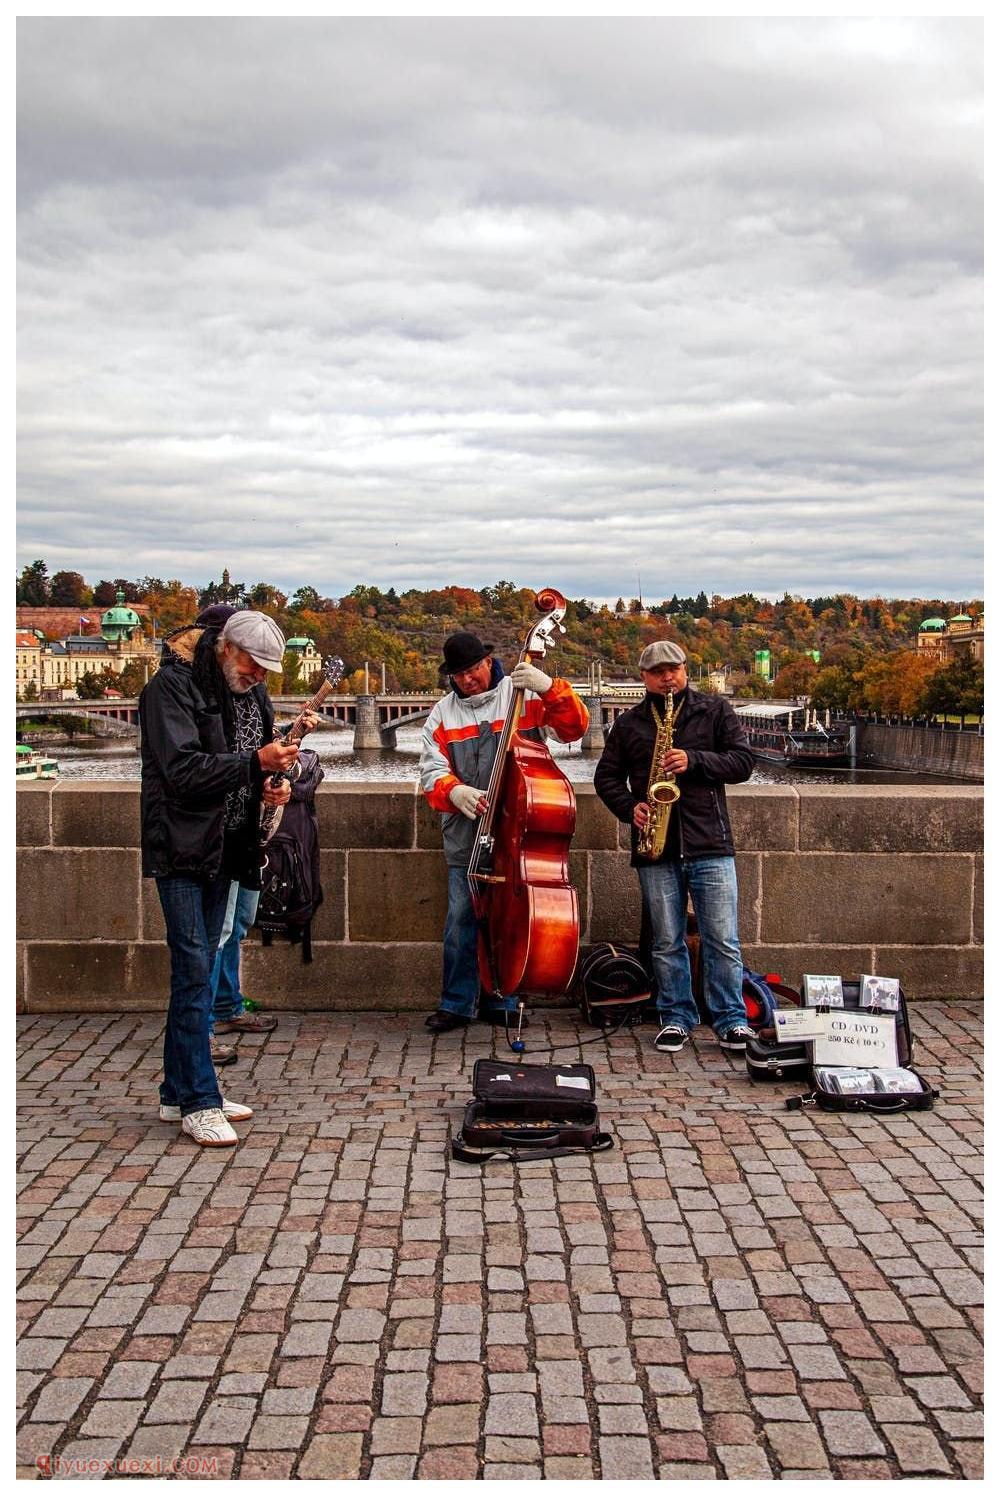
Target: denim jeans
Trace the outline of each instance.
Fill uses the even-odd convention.
[[[209,1040],[212,1002],[212,969],[223,923],[231,879],[225,872],[208,882],[182,876],[155,879],[165,922],[170,956],[170,996],[164,1040],[164,1079],[159,1091],[162,1104],[179,1106],[182,1114],[221,1106],[221,1095],[211,1058]]]
[[[223,926],[212,972],[213,1007],[211,1023],[228,1021],[240,1016],[245,1006],[240,983],[240,959],[241,943],[256,915],[260,891],[243,887],[234,880],[230,887]]]
[[[474,1017],[480,993],[480,981],[478,961],[478,927],[469,889],[466,868],[448,866],[448,908],[443,939],[443,974],[440,1007],[444,1010],[470,1018]],[[512,1012],[516,1011],[516,998],[512,996],[504,1000],[493,998],[489,1006],[497,1011],[505,1008]]]
[[[721,1035],[728,1029],[747,1022],[742,995],[742,956],[738,935],[738,901],[734,858],[722,856],[640,865],[638,873],[652,928],[652,960],[657,983],[657,1005],[661,1025],[676,1024],[688,1032],[701,1021],[692,990],[690,961],[685,940],[689,892],[698,922],[704,978],[705,1000],[715,1032]]]

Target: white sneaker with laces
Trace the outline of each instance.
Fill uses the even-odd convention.
[[[215,1147],[234,1146],[238,1141],[238,1136],[219,1107],[198,1111],[184,1116],[181,1121],[182,1131],[192,1137],[200,1146]]]
[[[689,1033],[678,1024],[668,1024],[660,1029],[654,1040],[654,1046],[658,1051],[671,1053],[680,1051],[689,1040]]]
[[[223,1098],[222,1103],[222,1112],[225,1118],[232,1122],[249,1120],[253,1115],[253,1110],[248,1106]],[[181,1109],[177,1106],[172,1106],[161,1103],[159,1107],[159,1119],[164,1122],[181,1120]]]

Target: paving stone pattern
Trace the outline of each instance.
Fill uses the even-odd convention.
[[[490,1029],[431,1039],[417,1014],[284,1014],[272,1035],[240,1039],[240,1063],[222,1073],[228,1092],[257,1109],[236,1150],[201,1150],[155,1115],[161,1027],[152,1015],[34,1016],[20,1020],[18,1469],[27,1478],[85,1460],[93,1479],[123,1458],[147,1475],[197,1457],[219,1478],[438,1479],[687,1479],[977,1477],[982,1473],[980,1007],[920,1004],[913,1018],[919,1067],[943,1093],[934,1111],[881,1118],[785,1110],[792,1087],[757,1088],[703,1029],[680,1056],[656,1055],[650,1028],[593,1043],[570,1011],[535,1012],[527,1060],[589,1060],[598,1073],[602,1119],[616,1135],[616,1149],[598,1156],[483,1169],[450,1160],[447,1143],[469,1093],[473,1060],[492,1051]]]

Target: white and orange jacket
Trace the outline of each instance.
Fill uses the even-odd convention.
[[[455,811],[448,794],[459,783],[487,789],[498,742],[514,690],[510,680],[495,661],[493,685],[485,692],[462,698],[453,689],[434,706],[424,726],[419,770],[421,787],[430,807],[441,813],[445,856],[449,865],[467,867],[476,832],[476,822]],[[578,741],[589,727],[589,711],[567,680],[557,678],[543,697],[526,691],[518,729],[528,737],[542,740],[542,726],[550,728],[562,742]]]

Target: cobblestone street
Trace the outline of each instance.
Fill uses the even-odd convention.
[[[257,1109],[235,1150],[202,1150],[156,1114],[162,1024],[156,1015],[37,1016],[20,1018],[18,1470],[22,1476],[104,1474],[121,1458],[136,1472],[253,1478],[520,1479],[976,1478],[981,1475],[981,1006],[916,1004],[913,1014],[916,1066],[942,1094],[933,1111],[881,1118],[785,1111],[796,1086],[755,1087],[706,1030],[678,1057],[652,1051],[653,1027],[595,1044],[572,1011],[535,1012],[526,1060],[588,1060],[597,1072],[602,1125],[615,1134],[616,1149],[596,1156],[484,1169],[451,1161],[447,1146],[470,1091],[473,1061],[493,1048],[488,1027],[431,1039],[419,1014],[284,1013],[273,1035],[240,1038],[240,1063],[220,1073],[226,1094]]]

